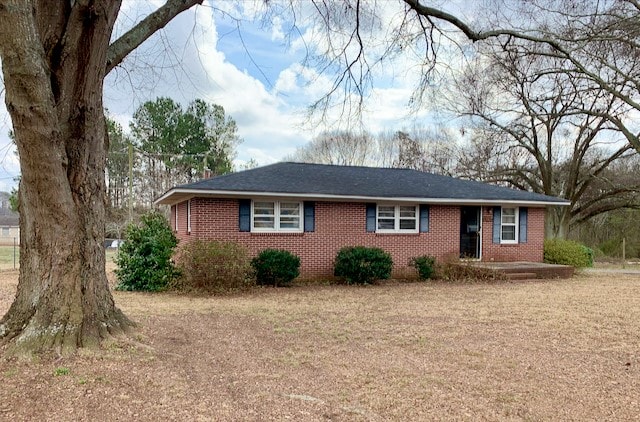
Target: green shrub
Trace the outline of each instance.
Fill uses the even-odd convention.
[[[597,247],[593,247],[595,248],[592,248],[594,255],[594,262],[599,259],[607,258],[606,257],[602,250]]]
[[[255,281],[247,249],[234,242],[224,242],[195,240],[180,248],[178,256],[181,275],[170,286],[178,290],[194,292],[201,292],[215,294],[225,294],[249,289],[255,285]]]
[[[609,257],[617,257],[621,256],[621,240],[617,238],[613,238],[603,242],[599,245],[599,249],[603,252],[603,254]]]
[[[334,271],[335,276],[344,278],[348,284],[366,284],[381,279],[388,279],[391,274],[393,263],[391,256],[380,248],[356,247],[344,247],[338,253],[335,260]]]
[[[254,269],[258,285],[288,286],[299,274],[300,258],[290,252],[285,250],[269,249],[265,249],[250,262]]]
[[[614,237],[598,245],[600,250],[608,257],[616,257],[618,258],[622,257],[622,238]],[[625,244],[625,257],[627,258],[640,257],[640,239],[636,239],[632,237],[627,237]]]
[[[581,245],[582,248],[584,253],[587,257],[587,263],[588,263],[587,267],[593,267],[594,257],[595,257],[595,253],[593,249],[588,247],[585,245]]]
[[[171,260],[172,255],[177,244],[177,240],[164,216],[156,212],[152,212],[142,216],[140,225],[130,224],[125,231],[125,242],[119,249],[115,260],[118,267],[115,271],[118,283],[115,289],[133,291],[159,291],[164,289],[167,285],[178,273]]]
[[[593,265],[593,251],[589,248],[575,241],[559,239],[548,239],[544,241],[544,262],[554,264],[570,265],[577,268],[590,267]]]
[[[409,265],[414,267],[417,270],[419,278],[422,280],[426,280],[432,278],[434,274],[435,270],[435,257],[427,255],[422,256],[414,257],[409,261]]]

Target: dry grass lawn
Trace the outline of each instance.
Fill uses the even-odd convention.
[[[315,286],[259,290],[251,294],[225,298],[200,298],[166,294],[114,293],[118,305],[140,325],[136,343],[123,341],[107,348],[104,354],[86,354],[70,359],[43,359],[32,363],[0,361],[0,420],[294,420],[298,421],[417,420],[637,420],[640,410],[640,275],[584,274],[569,280],[471,285],[451,284],[390,283],[373,287]],[[5,312],[14,294],[17,272],[4,272],[0,274],[0,312]]]

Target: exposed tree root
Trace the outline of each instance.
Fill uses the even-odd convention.
[[[63,320],[49,321],[46,325],[39,316],[40,312],[36,312],[26,319],[15,313],[10,312],[5,316],[0,324],[0,344],[4,357],[9,358],[31,359],[37,355],[52,353],[57,356],[72,356],[81,348],[86,349],[100,349],[103,344],[118,340],[124,336],[130,335],[136,325],[130,320],[117,308],[113,307],[106,318],[86,318],[78,324],[69,319]]]

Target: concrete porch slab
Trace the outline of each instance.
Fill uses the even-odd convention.
[[[507,277],[517,279],[522,275],[526,274],[528,278],[546,279],[553,278],[571,278],[576,270],[572,266],[532,262],[516,261],[518,262],[469,262],[470,265],[488,269],[506,274]]]

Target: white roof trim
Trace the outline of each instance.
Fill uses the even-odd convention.
[[[196,196],[201,197],[270,197],[291,198],[346,201],[348,200],[380,202],[403,202],[439,204],[451,204],[460,205],[464,204],[473,205],[504,205],[539,206],[553,205],[558,206],[566,206],[570,205],[570,201],[542,201],[508,200],[468,199],[438,198],[404,197],[379,197],[355,195],[348,195],[293,193],[265,192],[211,190],[191,189],[173,188],[154,201],[154,205],[163,204],[172,205],[176,203],[185,201]],[[174,194],[182,194],[181,198],[177,200],[170,200]]]

